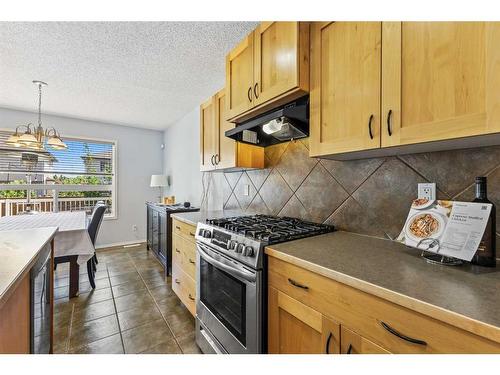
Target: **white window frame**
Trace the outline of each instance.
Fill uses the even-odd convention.
[[[54,202],[53,207],[57,210],[58,193],[61,191],[111,191],[113,204],[111,214],[107,215],[104,215],[103,220],[114,220],[118,219],[118,193],[117,182],[118,162],[117,158],[118,140],[113,140],[87,137],[83,136],[64,135],[60,138],[71,140],[108,143],[113,144],[112,151],[112,164],[113,168],[112,181],[111,185],[79,185],[67,184],[69,185],[40,184],[36,184],[36,190],[51,190],[54,192],[53,197]],[[26,184],[0,184],[0,190],[29,190]],[[0,131],[15,131],[12,129],[4,128],[0,128]],[[82,190],[83,186],[86,188]]]

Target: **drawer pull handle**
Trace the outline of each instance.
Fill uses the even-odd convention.
[[[352,349],[352,344],[349,344],[346,354],[353,354],[351,353]]]
[[[332,335],[331,331],[330,333],[327,340],[325,350],[326,354],[330,354],[330,353],[329,349],[331,340],[333,335]]]
[[[194,262],[193,260],[189,258],[189,262],[192,264],[195,264],[195,260]]]
[[[194,301],[195,300],[194,296],[193,298],[191,294],[188,295],[188,296],[190,300]]]
[[[176,247],[175,251],[178,253],[180,253],[180,249],[179,251]]]
[[[177,279],[175,279],[175,283],[178,284],[182,283]]]
[[[174,227],[178,230],[182,229],[178,226],[176,226]]]
[[[409,337],[399,332],[384,322],[382,321],[380,322],[382,326],[382,327],[392,334],[406,341],[416,344],[426,346],[427,344],[425,341]]]
[[[301,284],[290,278],[288,278],[288,282],[292,285],[299,288],[307,290],[309,289],[309,287],[305,285]]]
[[[192,232],[189,232],[190,235],[194,237],[196,235]]]

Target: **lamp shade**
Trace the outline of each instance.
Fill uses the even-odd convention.
[[[152,175],[151,178],[150,187],[161,187],[168,186],[168,180],[166,175]]]

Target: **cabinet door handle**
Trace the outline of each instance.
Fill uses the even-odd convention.
[[[194,301],[195,300],[194,296],[193,298],[191,294],[188,295],[188,296],[190,300]]]
[[[372,114],[369,119],[368,126],[370,139],[373,139],[372,126],[372,121],[374,117],[374,115]]]
[[[252,88],[251,85],[248,89],[247,94],[247,96],[250,102],[252,102]]]
[[[175,250],[177,253],[181,253],[180,252],[176,247]]]
[[[307,290],[309,289],[309,287],[305,285],[301,284],[290,278],[288,278],[288,282],[292,285],[299,288]]]
[[[194,262],[191,258],[189,258],[189,262],[192,264],[195,264],[195,260]]]
[[[396,330],[388,325],[388,324],[382,321],[380,322],[382,326],[382,327],[395,336],[404,340],[408,342],[424,346],[428,345],[425,341],[418,339],[412,338],[401,333]]]
[[[182,229],[178,226],[176,226],[174,227],[178,230]]]
[[[177,279],[175,279],[175,283],[178,284],[182,283]]]
[[[330,354],[329,348],[330,346],[330,342],[332,338],[333,334],[332,335],[331,331],[326,342],[326,345],[325,350],[326,354]]]
[[[352,344],[349,344],[348,348],[346,352],[346,354],[353,354],[351,353],[352,349]]]
[[[215,155],[212,155],[211,158],[211,163],[214,167],[215,165],[214,159]]]
[[[218,165],[220,161],[220,157],[219,154],[218,154],[214,155],[215,166],[216,165]]]
[[[387,118],[387,131],[389,136],[392,136],[392,128],[391,124],[392,110],[389,110]]]
[[[255,82],[254,89],[254,95],[257,100],[259,96],[258,94],[258,90],[257,90],[259,86],[258,85],[260,84],[256,83]]]
[[[189,232],[189,234],[193,237],[195,237],[195,234],[193,232]]]

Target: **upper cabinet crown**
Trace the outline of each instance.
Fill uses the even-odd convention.
[[[284,104],[308,93],[309,89],[309,22],[263,22],[226,56],[226,90],[227,94],[226,103],[226,118],[232,122],[240,122],[264,112],[274,106]]]
[[[456,143],[465,137],[489,135],[500,132],[500,54],[497,49],[500,44],[500,22],[331,22],[311,24],[311,93],[310,138],[311,156],[339,156],[343,158],[373,156],[402,152],[427,151],[465,146],[471,143]]]

